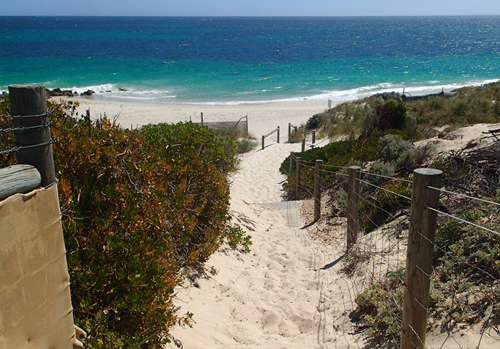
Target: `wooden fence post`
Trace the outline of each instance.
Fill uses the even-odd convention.
[[[281,127],[277,126],[277,142],[279,145],[280,141],[280,128]]]
[[[420,349],[425,347],[425,342],[427,322],[427,309],[429,305],[429,293],[430,281],[429,276],[432,270],[433,245],[437,220],[437,213],[426,207],[437,209],[439,201],[439,191],[427,188],[429,186],[440,188],[442,171],[434,169],[421,168],[414,171],[411,204],[411,208],[405,279],[406,286],[403,305],[403,322],[401,342],[401,349]]]
[[[289,176],[291,176],[293,171],[293,164],[294,152],[290,152],[290,156],[289,169]]]
[[[329,139],[331,143],[332,126],[332,110],[329,104],[330,113],[329,116]]]
[[[291,123],[288,123],[288,143],[292,142],[291,141],[291,136],[290,138],[291,134]]]
[[[297,157],[296,160],[296,178],[295,195],[295,199],[298,200],[299,198],[300,179],[301,175],[301,157]]]
[[[313,130],[312,133],[312,144],[315,144],[316,136],[315,130]]]
[[[49,119],[47,113],[47,103],[45,86],[41,85],[10,85],[9,90],[11,105],[11,114],[15,116],[25,116],[27,117],[14,118],[13,123],[15,127],[36,127],[31,129],[25,130],[15,131],[16,145],[22,147],[27,147],[20,149],[17,153],[18,163],[33,165],[40,173],[42,186],[50,185],[56,181],[49,123]],[[32,117],[39,114],[41,116]]]
[[[204,124],[203,113],[204,112],[201,112],[201,124],[202,128]]]
[[[302,142],[301,151],[304,152],[305,150],[305,140],[306,142],[305,138],[302,138]]]
[[[321,182],[322,164],[322,160],[316,160],[315,163],[315,177],[314,198],[314,221],[318,221],[320,219],[321,213]]]
[[[357,236],[359,228],[358,223],[359,204],[360,182],[359,180],[360,176],[360,167],[356,166],[350,166],[348,171],[349,175],[348,180],[348,189],[347,228],[347,247],[348,251],[357,241]]]
[[[262,150],[264,150],[265,138],[264,134],[262,137]]]

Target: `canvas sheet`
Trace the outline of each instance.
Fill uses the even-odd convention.
[[[73,348],[74,337],[73,318],[70,294],[70,287],[61,222],[57,188],[56,184],[47,189],[38,189],[27,194],[16,194],[0,202],[0,348]]]

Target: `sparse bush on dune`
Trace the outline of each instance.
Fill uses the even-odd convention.
[[[476,123],[492,123],[500,121],[500,107],[497,102],[500,100],[500,82],[496,82],[479,87],[468,87],[456,90],[454,96],[446,99],[438,97],[433,97],[428,99],[417,101],[411,101],[406,103],[408,110],[412,112],[418,120],[419,127],[439,126],[451,124],[458,126],[464,126]]]
[[[306,123],[305,127],[307,131],[309,131],[317,129],[320,125],[320,123],[323,117],[323,113],[313,115],[311,118],[310,117]]]

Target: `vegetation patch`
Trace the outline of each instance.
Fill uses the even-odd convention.
[[[169,328],[178,324],[191,325],[192,313],[180,314],[173,302],[175,295],[174,290],[192,271],[203,268],[203,264],[223,243],[247,253],[252,242],[244,231],[230,225],[228,173],[235,171],[238,163],[236,140],[230,137],[223,139],[209,129],[190,123],[148,125],[139,130],[124,130],[107,118],[92,121],[88,112],[82,117],[70,117],[74,105],[67,103],[60,104],[49,102],[51,114],[53,145],[68,265],[75,322],[88,333],[86,344],[89,348],[148,348],[169,341]],[[14,154],[4,154],[0,159],[2,167],[16,162]],[[1,144],[6,148],[13,146],[13,137],[2,133]],[[2,114],[9,114],[8,101],[2,101]]]

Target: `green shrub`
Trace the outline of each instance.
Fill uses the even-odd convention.
[[[385,344],[380,347],[398,347],[400,343],[401,333],[400,329],[402,321],[402,307],[404,291],[404,286],[401,280],[404,279],[404,268],[393,272],[381,277],[383,278],[372,284],[356,297],[355,301],[357,305],[356,313],[360,318],[359,327],[366,327],[365,333],[373,339],[378,344]]]
[[[184,272],[205,262],[224,240],[224,232],[228,229],[229,189],[227,174],[235,169],[237,163],[235,141],[220,139],[210,130],[191,123],[148,125],[137,131],[126,131],[114,125],[106,119],[92,123],[85,119],[69,119],[61,127],[53,129],[56,170],[60,177],[59,187],[63,218],[63,226],[68,252],[68,265],[72,283],[71,288],[74,307],[75,322],[89,333],[87,347],[116,347],[122,344],[135,348],[165,341],[169,328],[180,321],[189,323],[190,315],[183,317],[177,314],[177,308],[173,305],[174,287],[180,283]]]
[[[361,225],[367,233],[373,230],[384,224],[391,215],[395,215],[398,211],[410,207],[411,202],[403,197],[411,197],[411,184],[399,181],[392,181],[381,186],[386,190],[378,190],[375,196],[366,197],[361,200],[359,204],[359,209],[364,213],[360,215]],[[395,196],[393,193],[400,194]]]
[[[250,253],[250,247],[252,244],[251,237],[247,235],[245,231],[239,227],[228,226],[224,233],[224,238],[230,247],[234,249],[239,250],[244,253]]]
[[[405,127],[407,122],[406,107],[404,103],[397,103],[390,101],[381,106],[377,107],[376,111],[377,117],[377,121],[376,128],[381,131],[393,129],[397,129],[401,130]]]
[[[321,120],[324,116],[324,114],[322,113],[321,113],[313,115],[311,118],[310,117],[306,123],[305,128],[308,131],[314,130],[318,128],[320,124]]]
[[[254,140],[248,139],[239,139],[237,145],[237,153],[239,154],[243,154],[249,152],[257,147],[258,143]]]
[[[238,163],[236,158],[237,146],[233,138],[222,139],[210,130],[191,123],[172,125],[154,125],[131,131],[122,129],[106,118],[92,122],[89,113],[81,118],[63,117],[74,110],[74,105],[48,102],[51,113],[53,145],[64,236],[66,245],[75,323],[89,333],[85,345],[90,348],[147,348],[168,341],[169,328],[178,324],[191,324],[192,313],[181,315],[173,303],[174,289],[192,269],[198,270],[213,252],[225,241],[233,247],[247,252],[252,240],[240,229],[234,229],[229,224],[229,192],[228,173],[234,171]],[[9,134],[0,134],[2,145],[10,146],[12,140]],[[16,162],[14,157],[2,156],[2,166]],[[3,100],[0,106],[5,114],[9,114],[9,105]]]
[[[379,140],[381,147],[381,154],[383,158],[392,163],[396,170],[405,167],[413,167],[416,159],[416,152],[412,148],[412,143],[408,141],[404,140],[399,140],[392,134],[387,134]]]
[[[346,211],[348,206],[348,195],[347,191],[342,188],[339,188],[335,193],[335,200],[338,204],[342,210]]]
[[[368,175],[368,181],[373,184],[379,186],[386,182],[388,182],[390,179],[384,177],[392,177],[395,171],[395,167],[392,163],[388,163],[377,162],[373,166],[370,172],[375,175]],[[375,190],[374,186],[367,189],[371,191]],[[382,177],[376,175],[386,176]]]
[[[380,138],[379,142],[381,146],[381,154],[385,160],[390,161],[396,162],[405,152],[409,151],[412,147],[411,142],[403,140],[398,140],[394,134],[388,134]]]

